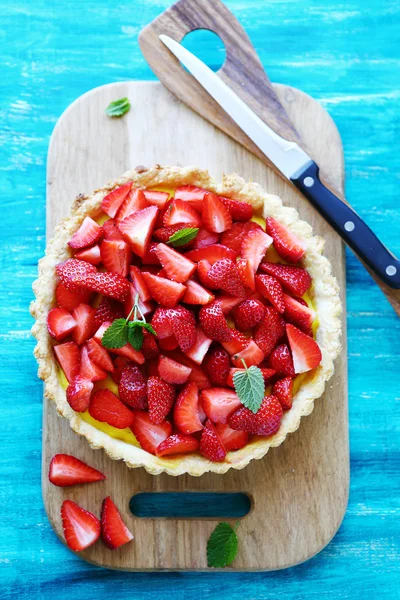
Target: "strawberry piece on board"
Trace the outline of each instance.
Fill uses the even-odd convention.
[[[163,243],[157,244],[156,254],[168,278],[179,283],[185,283],[193,274],[196,269],[196,264],[172,248]]]
[[[169,280],[152,274],[147,272],[143,272],[142,275],[152,297],[158,304],[167,308],[173,308],[182,298],[187,288],[183,284],[175,282]]]
[[[142,449],[154,455],[155,455],[158,447],[161,443],[171,435],[172,431],[172,426],[169,421],[165,421],[159,424],[155,424],[151,420],[148,412],[144,411],[136,411],[134,422],[131,428]]]
[[[222,201],[220,197],[212,193],[206,193],[203,199],[202,218],[204,227],[210,232],[221,233],[229,229],[232,225],[232,217],[228,209]]]
[[[213,302],[201,308],[199,314],[199,318],[200,324],[206,336],[214,340],[224,342],[230,341],[232,337],[231,329],[229,328],[221,307],[218,301],[213,301]]]
[[[265,313],[265,306],[260,301],[253,299],[247,299],[237,306],[234,310],[233,315],[237,329],[241,331],[245,331],[253,327],[261,322]]]
[[[163,219],[164,228],[170,226],[180,223],[191,224],[191,226],[200,227],[201,225],[201,219],[197,211],[186,202],[179,199],[174,199],[166,210]]]
[[[135,213],[148,207],[149,205],[144,194],[142,190],[135,188],[127,195],[117,213],[116,218],[118,223],[129,217]]]
[[[83,221],[80,227],[74,234],[68,243],[69,246],[74,249],[80,249],[94,244],[101,238],[103,234],[103,230],[101,226],[97,224],[94,220],[87,216]]]
[[[315,340],[291,324],[286,324],[286,332],[288,337],[289,343],[293,358],[294,370],[296,374],[306,372],[315,368],[321,363],[322,355],[320,348]]]
[[[92,396],[89,407],[89,414],[95,419],[101,422],[105,422],[118,429],[124,429],[131,426],[134,420],[135,415],[126,405],[122,403],[120,399],[108,389],[99,389]]]
[[[84,412],[88,409],[93,388],[93,384],[91,380],[85,379],[79,375],[77,375],[68,386],[66,390],[66,398],[69,404],[74,411],[79,412]]]
[[[245,446],[248,442],[249,434],[244,431],[240,431],[232,429],[227,424],[217,423],[216,426],[216,430],[227,452],[232,451],[238,450]]]
[[[104,474],[71,455],[64,454],[60,453],[53,456],[50,462],[48,480],[54,485],[61,487],[67,487],[80,484],[105,480],[106,478]]]
[[[58,341],[61,341],[73,333],[77,325],[76,321],[74,318],[66,309],[57,307],[50,310],[47,316],[47,328],[50,335]]]
[[[132,181],[125,184],[116,188],[104,197],[101,204],[102,211],[111,217],[114,218],[118,211],[118,210],[131,190],[132,186]]]
[[[237,394],[232,390],[228,388],[210,388],[201,391],[201,401],[202,407],[208,418],[214,423],[227,423],[230,417],[242,404]]]
[[[180,363],[166,356],[160,355],[158,362],[158,372],[160,377],[166,382],[170,384],[174,384],[179,385],[185,383],[188,379],[191,372],[191,368]]]
[[[75,552],[79,552],[94,544],[99,539],[101,530],[100,521],[90,512],[82,508],[77,504],[70,500],[66,500],[62,503],[61,510],[61,515],[64,534],[66,542],[69,548]]]
[[[78,374],[79,376],[80,368],[80,349],[74,342],[70,341],[58,345],[53,348],[58,362],[65,375],[66,379],[71,383]]]
[[[73,340],[79,345],[83,344],[86,341],[95,333],[95,318],[96,310],[87,304],[81,304],[72,310],[72,315],[75,320],[77,325],[72,334]]]
[[[144,257],[149,247],[150,241],[157,218],[158,210],[156,206],[149,206],[130,215],[119,223],[119,227],[125,241],[130,244],[135,254],[141,257]]]
[[[198,386],[193,382],[189,382],[180,393],[175,403],[173,415],[174,417],[174,422],[179,431],[185,434],[191,434],[202,429],[203,425],[200,420],[199,415],[199,399]]]
[[[233,429],[247,432],[255,435],[270,436],[276,433],[279,429],[283,413],[282,407],[278,399],[274,395],[265,396],[257,413],[255,414],[246,407],[239,408],[229,419],[229,426]]]
[[[199,449],[199,441],[194,437],[189,435],[179,434],[174,434],[162,442],[161,443],[156,450],[156,455],[159,457],[178,454],[193,452]]]
[[[118,510],[114,503],[110,497],[106,497],[103,502],[101,516],[101,537],[107,547],[112,550],[117,548],[129,542],[133,539],[133,535],[124,523]]]
[[[171,385],[164,381],[160,377],[154,376],[150,376],[147,382],[148,408],[149,418],[155,424],[161,424],[171,410],[175,400],[175,388]]]
[[[299,267],[268,262],[264,262],[260,265],[260,269],[276,278],[282,285],[286,289],[291,293],[298,296],[303,296],[311,285],[312,281],[308,272],[304,268]]]
[[[281,403],[283,410],[288,410],[292,407],[293,393],[293,380],[290,376],[277,381],[273,387],[273,395],[275,395]]]
[[[206,458],[214,462],[223,462],[226,456],[226,450],[220,437],[215,427],[211,421],[207,419],[201,436],[199,452]]]
[[[279,281],[275,278],[271,276],[262,274],[256,276],[256,290],[272,304],[276,309],[280,313],[284,313],[285,309],[285,305],[283,292],[282,287]]]
[[[289,262],[295,263],[299,262],[305,253],[305,244],[293,233],[278,221],[271,217],[266,217],[266,231],[273,239],[275,249],[283,259]]]
[[[118,388],[119,397],[122,402],[132,408],[142,410],[147,408],[147,387],[146,380],[142,373],[137,366],[127,363],[122,370]]]
[[[103,240],[100,247],[101,257],[101,261],[108,272],[113,273],[117,273],[125,278],[128,275],[130,263],[132,259],[132,251],[129,245],[123,241],[113,240]]]
[[[102,261],[100,250],[100,246],[97,244],[89,248],[84,249],[74,254],[74,256],[76,259],[85,261],[95,266],[99,265]]]

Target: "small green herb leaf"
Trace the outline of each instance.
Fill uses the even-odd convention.
[[[138,351],[142,348],[143,342],[143,331],[141,327],[140,326],[138,327],[129,327],[128,334],[128,340],[131,345],[134,349]]]
[[[120,117],[127,113],[131,109],[131,105],[128,98],[126,97],[121,99],[110,102],[105,111],[108,116],[113,117]]]
[[[207,544],[207,558],[208,566],[219,568],[229,566],[235,558],[238,550],[238,539],[235,530],[237,526],[233,529],[227,522],[220,522],[212,533]]]
[[[244,406],[245,406],[255,414],[256,414],[260,407],[265,393],[265,385],[262,371],[254,365],[249,368],[245,367],[245,371],[236,371],[233,376],[233,381],[235,390]]]
[[[145,329],[155,336],[157,336],[157,334],[151,324],[143,321],[131,321],[127,324],[130,329],[141,328]]]
[[[102,345],[106,348],[112,349],[113,348],[117,349],[123,347],[128,341],[128,330],[125,318],[121,318],[115,320],[107,329],[104,333],[102,340]]]
[[[193,240],[198,234],[199,228],[192,228],[188,227],[180,230],[171,235],[167,243],[175,247],[183,246]]]

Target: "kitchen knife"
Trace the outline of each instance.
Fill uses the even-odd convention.
[[[347,244],[359,257],[385,284],[394,289],[400,289],[400,261],[395,258],[360,217],[349,207],[324,186],[320,179],[318,165],[294,142],[288,141],[276,133],[247,106],[216,74],[194,55],[167,35],[159,35],[160,39],[165,45],[224,110],[280,171],[313,205],[338,233]]]

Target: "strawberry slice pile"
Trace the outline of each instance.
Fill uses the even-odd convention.
[[[47,323],[57,360],[68,382],[66,397],[72,409],[78,412],[88,411],[93,419],[119,429],[131,428],[143,451],[160,457],[199,452],[210,461],[224,461],[227,453],[244,447],[254,435],[271,436],[279,429],[283,411],[290,410],[293,400],[293,382],[296,375],[316,369],[322,360],[321,351],[313,336],[314,309],[302,298],[313,284],[310,275],[300,264],[306,250],[305,243],[283,224],[268,216],[264,228],[253,220],[253,208],[249,203],[221,196],[193,185],[184,185],[177,188],[173,197],[165,191],[137,189],[129,182],[112,190],[103,198],[101,208],[107,219],[100,225],[91,217],[86,217],[69,242],[71,257],[56,266],[57,281],[54,306],[48,313]],[[255,414],[245,407],[235,390],[234,377],[252,366],[260,368],[267,391],[260,407]],[[124,326],[135,325],[132,311],[139,311],[143,318],[144,332],[111,346],[105,333],[116,320]],[[113,507],[107,502],[107,514],[114,515]],[[267,259],[278,254],[278,262]]]

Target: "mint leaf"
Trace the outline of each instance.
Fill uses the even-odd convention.
[[[265,393],[265,385],[263,376],[261,370],[254,365],[249,368],[246,367],[244,371],[236,371],[233,376],[233,381],[235,390],[244,406],[245,406],[255,414],[256,414],[260,407]]]
[[[194,239],[198,235],[199,228],[192,228],[188,227],[180,230],[171,235],[167,242],[167,243],[172,245],[173,247],[177,247],[182,246],[188,243]]]
[[[207,562],[209,567],[214,567],[219,568],[229,566],[235,558],[238,550],[238,539],[235,530],[237,526],[233,529],[227,522],[220,522],[212,533],[207,543]]]
[[[157,336],[157,333],[154,329],[150,323],[143,323],[142,327],[151,333],[152,335]]]
[[[111,117],[120,117],[127,113],[131,109],[131,105],[128,98],[126,97],[121,99],[110,102],[110,103],[105,110],[106,114]]]
[[[131,321],[127,324],[130,329],[141,328],[145,329],[155,336],[157,336],[157,334],[151,324],[144,321],[139,321],[135,320],[137,321]]]
[[[141,327],[139,326],[130,326],[128,332],[128,340],[131,345],[134,349],[138,351],[142,348],[143,342],[143,332]],[[133,325],[137,325],[139,324],[134,322]]]
[[[127,324],[124,318],[121,318],[114,321],[107,329],[104,333],[102,339],[102,343],[103,347],[111,349],[114,348],[118,349],[124,346],[128,341],[128,329]]]

